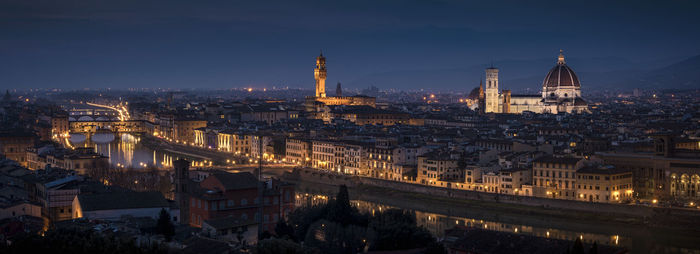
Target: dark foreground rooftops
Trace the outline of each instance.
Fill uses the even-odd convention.
[[[222,172],[218,172],[209,177],[214,177],[219,180],[224,187],[228,190],[246,189],[257,188],[258,186],[258,179],[249,172],[234,173]]]
[[[107,193],[93,194],[79,195],[78,198],[82,210],[85,211],[113,210],[118,209],[153,208],[162,207],[169,207],[169,203],[160,192],[109,192]]]

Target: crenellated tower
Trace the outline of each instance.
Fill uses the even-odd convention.
[[[316,83],[315,90],[315,96],[318,97],[326,97],[325,87],[325,83],[327,75],[326,66],[326,60],[322,53],[321,51],[321,53],[316,59],[316,66],[314,70],[314,74]]]

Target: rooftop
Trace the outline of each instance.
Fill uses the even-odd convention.
[[[146,208],[164,208],[169,207],[169,203],[160,192],[105,192],[107,193],[80,195],[77,197],[80,203],[81,209],[84,211],[95,211],[106,210],[123,209]]]

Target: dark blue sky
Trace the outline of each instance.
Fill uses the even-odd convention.
[[[328,84],[340,81],[349,83],[349,88],[361,88],[373,83],[365,78],[379,73],[461,69],[498,62],[551,59],[553,65],[558,49],[563,48],[568,57],[584,62],[590,58],[619,59],[621,63],[649,63],[657,60],[680,59],[700,54],[700,9],[695,1],[425,1],[399,0],[395,1],[359,0],[342,2],[328,1],[142,1],[0,0],[0,88],[168,87],[185,88],[195,87],[216,88],[277,86],[312,87],[314,58],[322,48],[328,59]],[[381,88],[401,88],[400,81],[374,84]],[[429,86],[452,88],[460,84],[447,82]],[[593,66],[584,71],[602,71]]]

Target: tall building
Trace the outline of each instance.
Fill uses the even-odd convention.
[[[654,140],[652,147],[635,151],[622,151],[600,152],[596,153],[596,157],[600,158],[606,163],[614,166],[619,169],[632,171],[633,176],[633,182],[634,197],[644,199],[655,199],[680,200],[700,202],[700,152],[696,150],[678,147],[676,142],[677,137],[668,133],[660,133],[649,136]]]
[[[325,83],[327,75],[326,64],[326,58],[321,54],[316,59],[316,66],[314,70],[315,84],[315,96],[310,96],[306,97],[305,105],[306,111],[319,113],[315,115],[312,113],[312,117],[319,119],[322,117],[320,113],[328,110],[325,106],[334,105],[343,105],[366,106],[376,107],[376,98],[372,97],[359,95],[355,96],[342,96],[342,92],[339,93],[340,89],[340,85],[339,83],[336,92],[337,96],[327,96],[325,89]]]
[[[322,51],[319,56],[316,59],[316,66],[314,70],[314,75],[316,83],[315,84],[315,96],[318,97],[326,97],[325,88],[325,83],[327,75],[326,66],[326,60],[322,53]]]
[[[261,224],[261,232],[267,231],[273,233],[278,220],[285,220],[294,209],[295,199],[294,185],[274,179],[270,179],[262,182],[249,172],[231,173],[221,171],[212,173],[197,185],[193,187],[189,200],[189,225],[195,227],[201,227],[215,220],[227,218],[255,224]]]
[[[504,90],[499,93],[499,70],[493,66],[486,69],[486,87],[484,88],[483,99],[480,103],[483,108],[482,112],[487,113],[521,113],[526,111],[530,111],[536,113],[580,113],[589,112],[587,103],[581,96],[581,85],[578,77],[572,69],[567,65],[562,51],[560,51],[556,64],[545,76],[542,86],[541,95],[515,95],[511,94],[510,90]]]
[[[174,182],[175,200],[179,206],[180,212],[180,223],[185,225],[189,224],[189,195],[191,191],[190,189],[189,168],[190,162],[184,159],[180,159],[174,162],[174,169],[175,173]]]
[[[485,113],[500,113],[499,108],[500,102],[499,104],[498,81],[498,76],[499,70],[493,66],[486,69],[486,79],[485,100],[486,98],[485,105]]]

